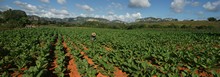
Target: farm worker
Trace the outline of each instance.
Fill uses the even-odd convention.
[[[96,33],[94,31],[91,35],[91,41],[95,41],[96,39]]]

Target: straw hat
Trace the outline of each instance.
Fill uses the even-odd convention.
[[[95,36],[96,36],[96,33],[94,32],[90,35]]]

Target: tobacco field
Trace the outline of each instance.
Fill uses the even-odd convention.
[[[0,31],[0,77],[11,77],[15,76],[20,77],[216,77],[220,76],[220,31],[192,30],[160,30],[162,29],[154,30],[143,29],[131,30],[108,29],[90,28],[76,28],[72,27],[66,28],[57,27],[51,28],[44,27],[40,28],[34,28]],[[95,37],[97,38],[93,43],[90,39],[91,32],[96,32],[97,36]]]

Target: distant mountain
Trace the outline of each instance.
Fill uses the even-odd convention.
[[[89,17],[77,17],[73,19],[75,20],[70,22],[80,22],[78,23],[83,22],[91,22],[89,21],[94,22],[100,22],[107,23],[111,21],[108,20],[103,18],[99,18]]]
[[[53,18],[41,17],[33,15],[31,15],[27,17],[30,19],[28,20],[33,21],[44,21],[55,22],[59,22],[74,23],[78,23],[91,22],[95,22],[110,23],[126,23],[126,22],[119,20],[114,20],[110,21],[107,19],[102,18],[88,17],[81,17],[81,16],[73,18],[62,18],[64,19],[58,18]],[[157,22],[172,21],[178,21],[178,19],[170,18],[163,18],[165,19],[152,17],[148,17],[146,18],[136,19],[135,23],[136,22]]]
[[[112,20],[111,23],[126,23],[124,21],[118,20]]]
[[[93,22],[98,22],[109,23],[110,21],[106,19],[102,18],[87,17],[83,17],[69,18],[62,18],[64,19],[58,18],[53,18],[41,17],[33,15],[29,15],[31,16],[28,16],[29,20],[34,21],[42,20],[49,21],[58,22],[62,22],[77,23],[90,22],[90,21]]]
[[[178,19],[170,18],[163,18],[165,19],[152,17],[148,17],[146,18],[136,19],[135,23],[136,22],[158,22],[171,21],[178,21]]]
[[[39,21],[40,19],[40,17],[35,15],[29,15],[28,18],[28,20],[33,21]]]

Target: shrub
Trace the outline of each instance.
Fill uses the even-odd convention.
[[[211,29],[215,27],[211,26],[207,26],[203,25],[201,26],[196,26],[196,29]]]
[[[187,29],[185,28],[193,28],[191,26],[183,25],[179,28]]]
[[[155,25],[149,25],[148,28],[162,28],[162,26],[158,24],[153,24]]]
[[[217,21],[217,19],[213,17],[209,17],[208,20],[209,21]]]
[[[168,25],[167,28],[179,28],[179,26],[172,23],[173,24]]]

